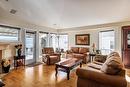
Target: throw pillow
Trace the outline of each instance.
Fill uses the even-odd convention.
[[[120,57],[114,56],[113,56],[108,59],[106,61],[102,66],[101,69],[101,71],[107,74],[115,75],[119,73],[123,68],[123,65]]]
[[[107,59],[113,57],[111,56],[115,56],[120,57],[119,53],[114,51],[115,52],[111,52],[107,57]]]
[[[77,47],[71,47],[72,52],[75,53],[79,53],[79,48]]]
[[[84,47],[80,47],[79,49],[79,53],[81,53],[81,54],[89,52],[89,49]]]

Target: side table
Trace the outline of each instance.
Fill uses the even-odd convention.
[[[14,68],[17,69],[17,67],[21,66],[25,66],[25,55],[21,55],[23,56],[14,56]]]
[[[89,57],[91,63],[92,61],[93,63],[94,57],[97,55],[93,53],[89,53]]]

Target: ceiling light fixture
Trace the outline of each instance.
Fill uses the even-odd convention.
[[[15,14],[17,11],[18,10],[12,9],[10,11],[11,14]]]

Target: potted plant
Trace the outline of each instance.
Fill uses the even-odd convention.
[[[2,69],[4,73],[8,73],[10,68],[10,60],[8,59],[2,59],[1,65],[2,63]]]

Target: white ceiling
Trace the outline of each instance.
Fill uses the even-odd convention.
[[[108,23],[116,22],[129,21],[130,19],[130,4],[129,6],[130,0],[8,0],[8,2],[5,0],[0,0],[0,14],[8,15],[12,15],[12,16],[18,19],[21,19],[30,23],[42,26],[50,27],[58,29],[62,29],[66,28],[77,27],[93,25]],[[17,13],[13,15],[9,13],[10,9],[14,9],[17,10]]]

